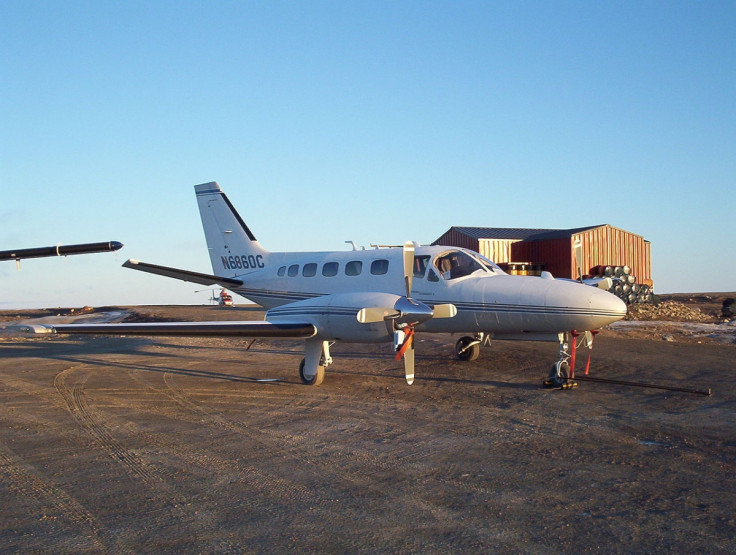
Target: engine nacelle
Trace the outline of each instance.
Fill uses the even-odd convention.
[[[316,337],[326,340],[338,340],[348,342],[381,342],[393,340],[393,324],[390,320],[368,323],[358,322],[357,315],[360,310],[366,308],[384,308],[391,311],[402,296],[388,293],[345,293],[321,296],[292,303],[271,309],[266,314],[266,320],[276,323],[312,323],[318,330]]]

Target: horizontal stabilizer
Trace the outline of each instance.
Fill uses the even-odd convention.
[[[98,324],[74,324],[39,326],[26,326],[24,330],[35,333],[84,334],[129,335],[156,336],[170,336],[223,337],[227,336],[269,338],[308,338],[314,336],[317,332],[316,327],[308,323],[276,323],[260,321],[210,321],[208,322],[160,322],[138,323]]]
[[[136,260],[130,259],[123,264],[123,267],[172,278],[207,286],[214,285],[220,285],[224,287],[236,287],[244,284],[241,280],[195,272],[168,267],[143,262]]]

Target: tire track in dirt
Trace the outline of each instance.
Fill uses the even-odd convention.
[[[199,536],[203,525],[194,510],[189,505],[189,499],[171,487],[161,475],[148,468],[143,460],[114,437],[89,407],[84,390],[84,386],[88,378],[88,374],[80,375],[70,388],[67,384],[68,377],[77,367],[70,367],[56,375],[54,382],[56,388],[65,401],[70,412],[82,429],[86,430],[107,455],[121,465],[133,479],[137,479],[149,488],[171,513],[171,518],[180,525],[188,527],[188,534],[195,538]]]
[[[41,400],[51,406],[62,409],[66,409],[66,404],[58,398],[55,390],[51,389],[44,383],[40,385],[21,378],[4,375],[0,377],[0,384],[15,391]]]
[[[181,389],[173,383],[174,375],[167,372],[163,374],[165,389],[149,384],[153,388],[187,409],[209,420],[219,428],[247,438],[251,442],[257,443],[261,452],[265,453],[265,458],[276,459],[286,456],[299,460],[307,467],[314,465],[315,461],[305,454],[306,450],[312,447],[309,443],[313,438],[307,435],[280,432],[260,427],[256,427],[234,421],[205,408],[193,398],[194,391]],[[310,411],[319,410],[320,402],[315,400],[292,400],[303,411]],[[287,493],[291,495],[292,488],[296,487],[302,491],[304,495],[312,496],[310,489],[290,482]],[[324,463],[320,462],[320,476],[328,475],[332,473]],[[264,402],[263,397],[259,397],[260,401]],[[289,395],[285,392],[284,397]]]
[[[69,411],[81,427],[87,430],[108,455],[126,468],[125,469],[151,487],[156,484],[156,479],[139,457],[126,448],[94,417],[89,408],[84,391],[84,386],[88,378],[87,374],[81,375],[71,388],[67,386],[66,382],[69,375],[76,367],[71,367],[56,375],[54,382],[55,387],[66,403]]]
[[[404,425],[381,433],[382,442],[377,450],[349,450],[347,460],[375,467],[377,472],[400,467],[409,474],[424,476],[459,491],[477,494],[494,493],[491,488],[467,482],[468,471],[460,459],[449,457],[437,467],[437,453],[459,454],[465,451],[465,442],[470,439],[475,443],[480,439],[487,448],[501,447],[513,434],[507,423],[507,416],[501,408],[483,403],[474,410],[484,412],[471,422],[462,416],[462,404],[477,403],[475,396],[471,401],[463,392],[462,379],[447,378],[447,366],[442,358],[439,362],[425,361],[424,377],[399,396],[394,393],[396,381],[389,387],[382,384],[366,392],[364,388],[348,388],[339,403],[345,415],[344,405],[353,407],[354,419],[373,429],[379,429],[388,421],[404,420]],[[422,404],[425,412],[427,404],[447,405],[444,397],[457,396],[458,413],[437,411],[432,433],[428,434],[421,429],[422,424],[413,425],[413,416],[417,411],[417,405]],[[388,365],[382,373],[399,372],[403,369],[392,370]],[[347,358],[355,364],[362,364],[359,358]],[[399,388],[405,386],[401,375]],[[498,390],[493,387],[495,401]],[[370,397],[376,400],[371,404]]]
[[[290,414],[282,416],[287,426],[280,427],[277,419],[269,417],[267,425],[251,425],[228,418],[209,407],[210,403],[199,400],[197,394],[211,392],[208,388],[184,389],[176,385],[177,374],[163,370],[162,374],[165,387],[160,386],[160,377],[153,383],[136,371],[128,372],[131,377],[174,402],[201,420],[243,437],[268,461],[290,460],[297,468],[306,469],[289,478],[267,473],[259,467],[237,461],[237,468],[253,479],[249,483],[269,497],[280,501],[299,500],[316,509],[333,513],[336,500],[348,496],[355,501],[337,511],[344,516],[347,508],[362,505],[361,499],[368,497],[385,497],[392,510],[382,516],[387,524],[392,521],[389,513],[411,511],[420,515],[420,519],[442,523],[456,518],[457,506],[438,504],[436,495],[426,495],[425,484],[427,479],[456,496],[490,496],[494,494],[492,482],[468,479],[467,465],[461,466],[453,455],[461,453],[468,438],[477,437],[477,427],[466,421],[445,422],[439,413],[435,437],[426,442],[422,433],[413,434],[411,423],[394,426],[384,434],[375,432],[385,425],[382,410],[377,411],[374,400],[364,398],[365,389],[349,389],[347,394],[339,393],[343,420],[346,406],[354,405],[349,422],[360,422],[353,430],[341,430],[342,423],[331,418],[329,401],[334,395],[304,397],[293,393],[291,387],[281,391],[270,390],[266,397],[261,390],[244,387],[236,395],[250,405],[271,414],[263,404],[277,403],[280,410],[288,404]],[[498,444],[510,433],[497,410],[482,422],[489,443]],[[293,422],[302,414],[325,425],[318,435],[295,432]],[[332,442],[321,439],[341,431],[358,433],[358,442]],[[386,475],[399,471],[406,478],[398,488],[386,490]],[[408,399],[392,399],[394,414],[410,410],[406,403],[420,402],[412,396]],[[437,451],[451,453],[439,467],[432,460]],[[387,440],[379,445],[364,436],[369,434]],[[183,453],[180,445],[171,450],[190,457],[193,452]],[[228,461],[217,461],[213,465],[227,468]],[[193,463],[202,465],[198,455],[194,454]],[[450,439],[438,439],[448,434]]]
[[[264,496],[286,502],[295,500],[313,504],[323,499],[310,489],[246,463],[243,461],[217,457],[210,453],[206,455],[187,446],[186,442],[172,443],[151,434],[145,434],[152,442],[161,445],[187,462],[207,470],[215,470],[225,473],[231,473],[234,469]],[[206,410],[186,397],[168,383],[170,373],[164,373],[163,378],[166,388],[157,387],[141,377],[138,372],[130,371],[129,375],[144,386],[170,399],[183,408],[208,419],[220,428],[239,435],[244,435],[243,427],[235,426],[231,422]],[[245,435],[251,440],[257,442],[262,449],[268,447],[249,431]],[[269,452],[267,456],[274,456],[278,452]]]
[[[306,453],[314,448],[314,436],[289,433],[269,428],[256,428],[233,421],[204,408],[191,398],[191,392],[179,388],[173,383],[174,375],[168,372],[163,375],[169,398],[214,422],[220,427],[246,437],[268,451],[270,457],[287,456],[299,461],[305,466],[319,465],[320,478],[328,479],[330,483],[348,483],[353,490],[358,491],[363,495],[369,492],[400,500],[401,494],[397,492],[387,492],[379,482],[371,482],[370,476],[383,475],[399,467],[409,475],[431,475],[438,481],[467,492],[491,494],[491,490],[470,485],[457,473],[453,462],[446,468],[429,467],[422,460],[430,456],[437,445],[424,444],[416,445],[410,450],[406,450],[406,445],[400,441],[394,441],[377,456],[369,447],[361,449],[341,444],[339,450],[327,449],[319,453],[319,462]],[[418,494],[412,500],[416,508],[440,521],[448,517],[444,509],[424,502]],[[329,412],[322,403],[314,400],[294,399],[294,404],[299,406],[300,410],[312,412],[322,410]],[[357,417],[375,416],[362,405],[356,409]],[[337,474],[331,468],[340,468],[341,472]],[[355,472],[348,472],[348,468],[354,468]],[[329,413],[324,420],[329,423]],[[504,427],[499,424],[496,429],[500,430]],[[329,426],[336,426],[336,422],[331,422]]]
[[[79,530],[79,538],[75,544],[67,547],[73,551],[86,551],[92,549],[104,552],[120,552],[109,532],[100,524],[90,512],[64,489],[53,484],[42,474],[14,453],[6,446],[0,443],[0,475],[3,481],[16,496],[28,499],[39,507],[39,512],[46,519],[56,521],[67,521]]]

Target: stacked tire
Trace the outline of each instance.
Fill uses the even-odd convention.
[[[626,265],[621,266],[598,266],[592,269],[591,274],[597,277],[607,277],[611,278],[613,286],[608,290],[623,300],[628,304],[639,303],[654,303],[657,299],[653,292],[653,288],[648,285],[637,283],[636,277],[631,274],[631,268]]]

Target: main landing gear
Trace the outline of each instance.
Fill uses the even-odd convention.
[[[482,344],[485,338],[485,333],[480,333],[474,337],[466,336],[461,337],[456,343],[455,348],[455,353],[460,360],[467,361],[474,361],[479,357],[481,344]]]
[[[594,335],[598,333],[597,331],[588,331],[581,333],[574,330],[571,332],[558,334],[559,346],[559,360],[553,364],[547,378],[543,383],[545,388],[572,389],[578,385],[574,378],[575,365],[577,348],[583,346],[588,348],[588,357],[585,369],[586,376],[589,370],[591,353]],[[570,345],[572,348],[570,352]]]
[[[301,380],[303,384],[308,385],[319,385],[323,382],[325,375],[325,365],[318,365],[316,371],[314,375],[308,376],[305,373],[305,363],[307,359],[303,358],[300,363],[299,370],[299,375]]]
[[[301,362],[299,368],[299,375],[303,384],[316,386],[322,384],[325,376],[325,370],[332,362],[329,349],[329,342],[318,340],[307,340],[305,351],[306,356]]]

